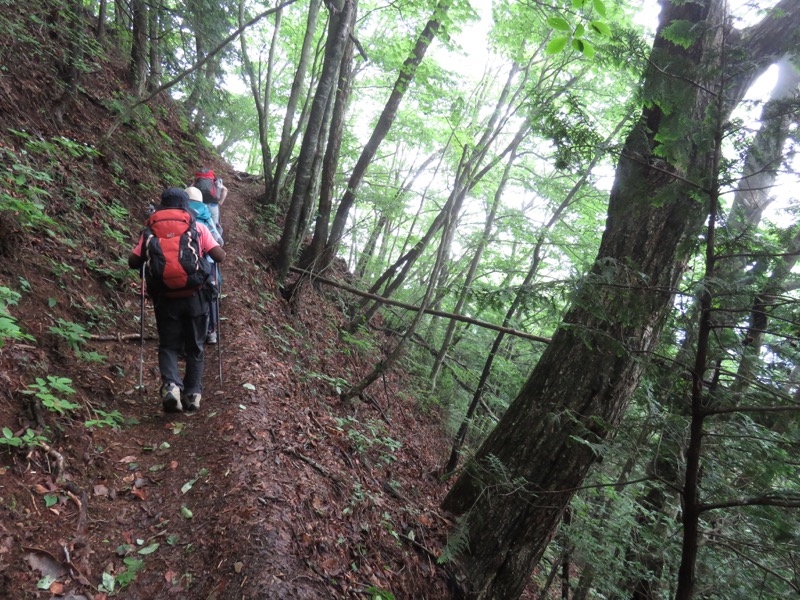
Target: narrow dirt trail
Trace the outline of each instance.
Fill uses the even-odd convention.
[[[255,190],[233,188],[222,214],[228,257],[223,266],[221,345],[207,347],[203,402],[197,414],[162,414],[157,394],[156,341],[149,341],[145,347],[146,395],[131,402],[140,412],[140,424],[125,432],[123,440],[110,444],[108,457],[117,469],[123,489],[134,475],[129,493],[117,494],[112,511],[123,539],[111,543],[132,545],[130,552],[159,543],[158,549],[144,558],[144,566],[122,594],[125,598],[167,598],[184,593],[193,598],[240,598],[244,597],[297,598],[325,597],[324,589],[301,577],[286,581],[301,565],[293,564],[286,544],[294,538],[290,515],[285,514],[284,486],[296,480],[299,466],[277,453],[271,439],[290,411],[281,365],[270,344],[265,342],[270,319],[252,304],[252,296],[239,290],[252,278],[254,257],[247,238],[237,225],[246,223],[253,198],[242,198],[241,193]],[[147,306],[146,325],[155,336],[152,308]],[[219,383],[219,356],[223,380]]]
[[[107,291],[110,321],[89,348],[105,356],[101,362],[79,361],[68,347],[45,350],[18,342],[9,343],[0,354],[18,389],[24,384],[23,364],[68,377],[80,391],[86,417],[65,418],[58,430],[47,432],[53,452],[7,453],[0,471],[0,598],[39,599],[43,574],[49,574],[66,598],[100,600],[112,597],[137,600],[182,599],[264,599],[391,598],[436,599],[448,597],[446,572],[437,563],[450,522],[437,509],[446,484],[431,477],[448,452],[437,406],[422,405],[402,367],[383,376],[357,401],[341,403],[338,391],[362,377],[392,348],[396,340],[378,333],[339,336],[345,321],[342,309],[354,300],[334,290],[321,290],[302,284],[289,302],[283,298],[265,258],[271,249],[262,223],[255,207],[259,187],[229,181],[230,196],[222,210],[227,256],[223,264],[221,347],[207,346],[203,400],[198,414],[164,414],[161,410],[155,324],[150,304],[145,309],[144,394],[137,390],[141,342],[124,340],[139,333],[140,286],[131,278]],[[77,253],[65,260],[83,287],[60,286],[35,268],[26,273],[35,292],[19,312],[22,326],[43,341],[56,315],[47,311],[74,306],[102,309],[100,288],[105,284],[78,270],[83,260]],[[92,410],[117,411],[128,423],[121,428],[83,426]],[[15,418],[14,429],[31,422],[18,413],[23,399],[8,395],[0,407]],[[108,254],[127,258],[128,244]],[[217,380],[220,354],[223,380]],[[64,462],[54,469],[53,456]]]

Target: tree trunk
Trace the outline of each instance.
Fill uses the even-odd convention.
[[[272,173],[265,173],[265,181],[268,203],[277,205],[279,201],[280,191],[283,185],[286,167],[290,158],[296,136],[292,134],[295,116],[311,58],[311,53],[321,5],[321,0],[310,0],[309,9],[304,37],[300,53],[300,57],[292,84],[285,112],[281,138]]]
[[[644,359],[654,347],[670,309],[675,286],[695,246],[697,236],[706,216],[713,161],[712,133],[705,121],[716,100],[703,68],[714,70],[723,54],[722,41],[726,16],[722,0],[691,4],[664,3],[642,92],[649,104],[624,144],[611,193],[605,231],[594,267],[576,292],[573,304],[516,400],[445,498],[443,507],[461,516],[469,537],[468,548],[459,555],[459,564],[468,581],[467,597],[473,600],[518,598],[554,533],[566,505],[598,456],[591,447],[611,437],[642,375]],[[746,37],[752,67],[733,81],[735,85],[769,64],[782,49],[770,45],[788,43],[799,1],[783,0],[779,18],[770,18]],[[687,21],[704,34],[687,48],[674,45],[660,34],[673,21]],[[728,113],[745,92],[739,90],[727,109]],[[676,100],[682,110],[662,110],[661,106],[675,106]]]
[[[330,95],[336,81],[345,47],[350,35],[351,16],[355,8],[355,0],[344,0],[342,11],[336,17],[337,24],[331,30],[322,72],[312,106],[297,163],[297,170],[291,202],[285,217],[283,233],[279,242],[277,265],[278,279],[283,281],[288,273],[290,267],[294,261],[298,243],[298,235],[303,235],[300,230],[302,210],[311,182],[313,163],[319,141],[319,137]]]
[[[304,251],[300,261],[301,267],[305,269],[321,270],[315,263],[316,258],[320,256],[327,237],[331,214],[336,175],[345,123],[345,115],[351,89],[352,64],[354,48],[354,43],[351,37],[347,42],[341,65],[338,84],[336,90],[332,119],[322,167],[322,177],[318,209],[315,221],[315,228],[311,243]],[[354,10],[351,17],[351,29],[355,26],[358,11]]]
[[[132,0],[131,4],[132,18],[132,41],[130,71],[132,79],[134,83],[136,97],[142,96],[146,88],[148,65],[148,8],[144,0]]]
[[[456,314],[460,315],[473,282],[485,248],[489,240],[494,224],[494,219],[509,177],[513,163],[516,159],[516,148],[513,147],[499,184],[495,192],[493,200],[484,224],[484,229],[472,258],[453,311]],[[443,362],[452,342],[455,331],[456,321],[450,320],[446,329],[444,338],[439,351],[436,356],[431,371],[430,379],[431,383],[431,393],[435,390],[436,382]],[[520,142],[523,137],[519,137]]]
[[[149,34],[149,71],[147,79],[147,86],[148,90],[152,91],[161,85],[162,66],[160,41],[161,37],[161,15],[163,8],[163,2],[158,0],[149,5],[149,22],[148,26]]]
[[[453,0],[439,0],[433,14],[421,32],[409,57],[405,61],[391,93],[369,140],[363,149],[354,167],[343,196],[336,213],[329,237],[325,240],[318,240],[318,245],[326,244],[324,251],[317,266],[323,271],[335,257],[339,242],[343,234],[349,213],[362,180],[381,143],[389,131],[396,117],[398,108],[416,73],[417,68],[421,63],[430,44],[434,39]]]
[[[243,32],[240,38],[241,55],[243,70],[247,77],[257,114],[258,137],[261,159],[260,171],[265,174],[265,185],[270,188],[270,183],[267,179],[272,177],[272,157],[268,139],[269,129],[270,93],[272,85],[272,75],[274,55],[282,20],[282,11],[278,10],[275,14],[275,21],[269,55],[266,80],[262,81],[257,75],[249,55],[246,36]],[[240,28],[245,22],[245,0],[240,0],[239,4],[238,21]]]

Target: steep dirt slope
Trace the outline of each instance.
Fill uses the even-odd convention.
[[[0,446],[0,598],[11,598],[331,598],[446,598],[444,573],[436,564],[447,523],[436,508],[445,488],[429,476],[445,453],[437,414],[421,410],[413,394],[413,382],[394,374],[376,383],[362,402],[340,404],[336,388],[364,374],[394,342],[384,337],[341,337],[339,330],[349,297],[303,284],[288,302],[280,294],[266,259],[277,225],[260,214],[255,199],[262,189],[235,181],[231,169],[204,150],[167,99],[159,100],[122,126],[106,145],[99,146],[114,117],[115,100],[128,90],[118,67],[95,56],[74,89],[66,85],[58,63],[64,59],[56,14],[38,13],[39,29],[21,29],[9,7],[0,6],[4,67],[0,88],[0,297],[18,331],[8,336],[0,349],[0,427],[8,432]],[[144,354],[139,344],[140,283],[123,263],[140,227],[142,208],[167,185],[183,184],[200,163],[212,166],[226,178],[231,193],[223,212],[228,260],[224,266],[221,351],[208,347],[204,399],[199,415],[163,415],[160,409],[152,308],[146,305]],[[20,447],[11,443],[26,436],[41,436]],[[144,391],[137,389],[142,355]]]
[[[434,418],[418,413],[414,399],[402,393],[402,383],[389,378],[374,390],[374,402],[343,406],[336,397],[335,380],[362,372],[381,354],[372,339],[346,347],[336,332],[341,319],[332,305],[308,286],[291,304],[282,300],[267,268],[259,267],[258,241],[246,232],[248,213],[254,209],[244,190],[231,186],[231,201],[224,214],[229,260],[223,273],[222,386],[218,381],[217,349],[209,347],[205,399],[198,415],[163,415],[160,410],[154,341],[148,339],[144,352],[146,393],[137,392],[139,341],[89,340],[92,348],[108,357],[103,365],[72,368],[58,364],[57,350],[51,352],[27,343],[9,343],[2,351],[4,357],[44,361],[49,371],[76,381],[78,405],[100,405],[139,422],[116,431],[108,427],[82,431],[81,412],[60,432],[50,428],[51,450],[3,454],[3,582],[7,597],[34,597],[44,558],[66,571],[57,581],[90,597],[107,572],[125,583],[125,571],[139,570],[119,596],[127,598],[163,598],[183,591],[193,598],[303,598],[374,597],[370,589],[392,591],[396,597],[445,597],[435,564],[424,548],[439,552],[443,520],[435,510],[441,488],[427,476],[441,458]],[[13,429],[34,424],[23,416],[20,396],[13,393],[3,407]],[[48,318],[20,310],[23,329],[44,331]],[[136,321],[129,314],[105,333],[135,334]],[[4,374],[13,380],[19,365],[4,365]],[[148,305],[146,336],[153,336],[153,321]],[[81,296],[81,290],[62,290],[58,296]],[[135,307],[135,290],[131,289],[126,302]],[[93,395],[102,380],[110,385]],[[46,507],[46,497],[56,498],[54,506]]]

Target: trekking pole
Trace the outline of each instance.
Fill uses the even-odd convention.
[[[217,294],[215,299],[216,307],[216,326],[217,338],[218,360],[218,373],[219,383],[221,387],[223,381],[222,374],[221,346],[222,336],[221,337],[220,323],[221,319],[219,301],[221,293],[221,278],[218,263],[215,263],[215,275],[217,286]]]
[[[144,322],[145,288],[145,281],[144,277],[145,273],[145,263],[143,263],[141,269],[141,290],[140,313],[140,358],[139,381],[138,386],[141,393],[144,389],[143,382],[143,373],[144,351]]]

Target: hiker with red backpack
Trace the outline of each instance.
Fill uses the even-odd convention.
[[[149,294],[153,302],[159,339],[158,358],[162,384],[161,389],[162,406],[165,412],[195,411],[199,409],[202,394],[205,342],[214,287],[209,284],[212,268],[205,256],[209,256],[217,263],[224,261],[226,254],[205,225],[196,221],[189,209],[187,193],[182,188],[170,187],[161,194],[161,204],[147,220],[138,242],[127,260],[132,269],[142,269]],[[183,351],[186,357],[185,376],[181,379],[178,362],[179,356]]]
[[[207,204],[217,230],[221,235],[222,231],[220,221],[220,208],[227,196],[228,190],[224,185],[223,179],[217,177],[212,169],[203,169],[196,172],[192,187],[196,187],[201,191],[203,198],[203,202]]]

